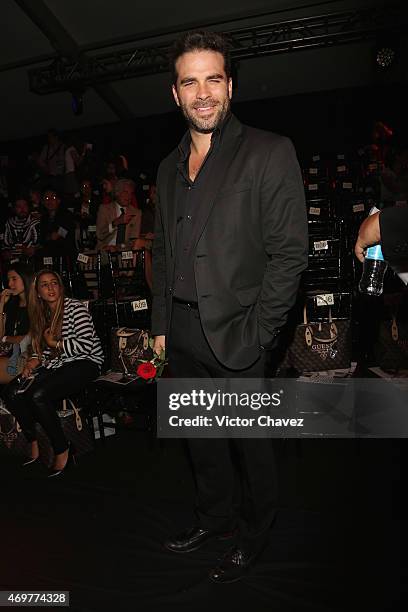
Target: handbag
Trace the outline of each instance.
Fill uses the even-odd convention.
[[[94,448],[94,441],[93,436],[89,427],[80,414],[83,411],[74,404],[73,400],[69,398],[62,401],[62,409],[58,413],[63,431],[66,438],[72,446],[73,452],[75,457],[81,456],[93,450]],[[41,461],[48,467],[52,466],[54,462],[54,453],[48,437],[45,433],[41,426],[37,423],[38,441]]]
[[[0,357],[10,357],[13,351],[13,344],[8,342],[4,342],[0,341]]]
[[[149,332],[145,330],[122,327],[112,329],[111,342],[111,369],[114,371],[122,372],[126,375],[136,373],[136,369],[139,361],[144,360],[150,361],[154,355],[149,343]]]
[[[374,354],[379,366],[385,371],[396,372],[402,369],[408,369],[408,320],[398,317],[398,312],[396,309],[392,314],[390,319],[386,321],[382,321],[380,325],[378,337],[374,346]]]
[[[72,445],[75,457],[81,456],[94,449],[94,440],[90,429],[86,422],[84,422],[80,414],[81,410],[77,408],[71,399],[63,400],[63,407],[58,413],[64,434],[67,439]],[[31,445],[26,439],[15,417],[1,403],[0,408],[0,452],[24,458],[30,455]],[[47,467],[51,467],[54,462],[54,453],[48,437],[41,426],[37,423],[36,428],[41,460]],[[70,408],[66,407],[69,402]]]
[[[0,399],[0,452],[11,455],[24,458],[30,455],[30,445],[27,441],[16,419],[7,409],[2,401]]]
[[[303,310],[303,323],[296,326],[293,339],[287,350],[284,361],[286,365],[293,366],[299,373],[351,368],[351,330],[350,319],[332,321],[331,309],[329,309],[329,322],[310,323],[307,319],[306,304]]]

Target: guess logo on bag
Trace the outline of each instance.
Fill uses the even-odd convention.
[[[331,344],[320,343],[318,344],[312,344],[311,349],[313,352],[318,354],[322,361],[326,361],[328,357],[329,358],[334,359],[337,354],[337,349],[335,348],[336,340]]]
[[[127,358],[128,359],[130,364],[134,365],[137,361],[143,358],[144,352],[144,350],[139,347],[135,347],[133,348],[129,347],[122,349],[122,356]]]

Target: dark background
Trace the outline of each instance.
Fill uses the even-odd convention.
[[[339,152],[352,153],[360,146],[369,143],[374,121],[379,120],[394,128],[395,142],[403,144],[408,131],[407,90],[405,83],[398,84],[334,90],[302,94],[287,97],[233,103],[232,110],[242,122],[251,126],[276,132],[290,137],[294,142],[300,160],[306,162],[313,153],[320,152],[331,154]],[[172,112],[136,119],[130,122],[113,123],[108,125],[88,127],[79,131],[64,132],[65,140],[78,133],[88,142],[92,142],[99,158],[104,159],[115,153],[126,153],[131,166],[144,170],[154,177],[159,163],[178,143],[187,127],[181,114],[177,109]],[[19,167],[23,167],[27,154],[34,150],[39,150],[44,142],[44,136],[38,136],[2,144],[0,150],[8,153],[11,158],[15,158]]]

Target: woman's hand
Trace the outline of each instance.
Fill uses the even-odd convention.
[[[0,295],[0,303],[4,308],[4,306],[8,301],[10,298],[12,294],[11,290],[7,288],[3,290]]]
[[[23,370],[21,375],[23,378],[27,378],[31,376],[33,371],[40,363],[39,359],[35,358],[31,358],[33,359],[28,360]]]
[[[53,335],[52,336],[50,328],[48,328],[43,332],[44,339],[49,348],[56,348],[57,344],[57,342]]]

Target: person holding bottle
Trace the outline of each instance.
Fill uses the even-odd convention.
[[[381,243],[384,259],[395,269],[406,268],[405,264],[408,260],[408,207],[390,207],[367,217],[360,226],[358,237],[355,246],[355,254],[359,261],[364,262],[365,254],[367,247]]]

